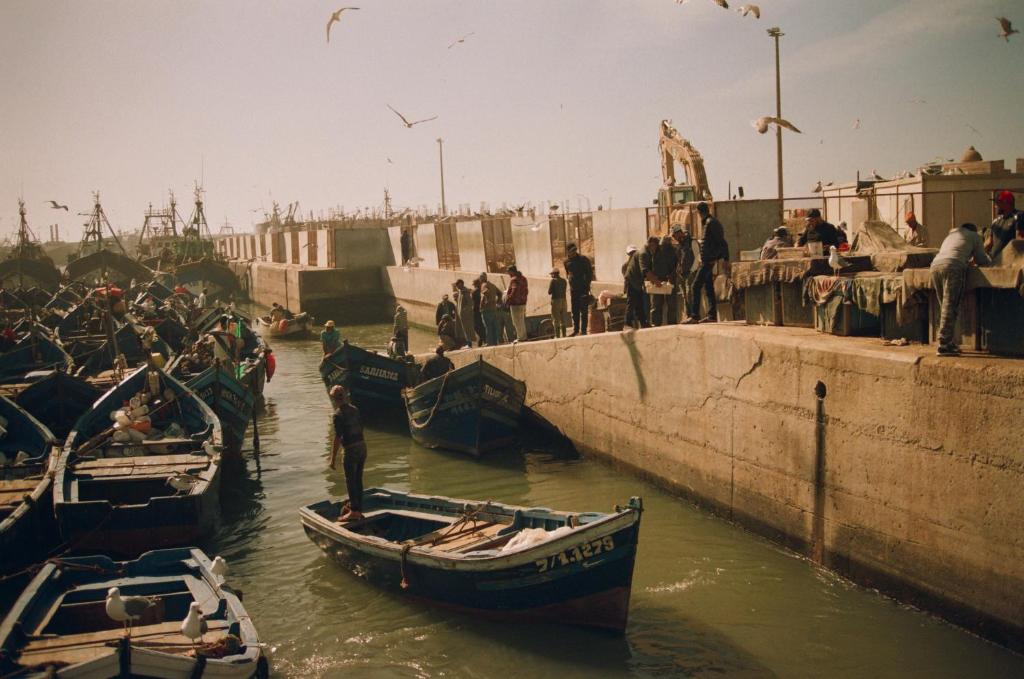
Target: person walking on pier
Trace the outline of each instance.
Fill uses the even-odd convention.
[[[501,292],[492,282],[488,281],[486,273],[481,273],[479,280],[481,285],[481,298],[480,305],[482,320],[485,327],[486,337],[486,345],[491,346],[496,346],[500,344],[504,321],[500,307],[501,301]]]
[[[930,265],[930,270],[933,286],[941,306],[939,325],[937,354],[941,356],[959,355],[960,350],[954,336],[959,307],[966,284],[966,278],[971,258],[979,266],[989,265],[991,261],[984,248],[982,240],[977,231],[976,224],[966,223],[950,232],[943,241],[937,254]]]
[[[334,320],[329,320],[325,322],[324,329],[320,335],[320,339],[324,359],[332,354],[340,347],[341,341],[340,333],[336,330]]]
[[[1015,197],[1012,191],[1004,190],[999,192],[993,201],[996,205],[998,213],[990,228],[986,244],[986,248],[994,260],[1010,241],[1016,238],[1024,238],[1024,213],[1015,208]]]
[[[594,280],[594,272],[592,263],[588,258],[579,254],[578,249],[575,243],[569,243],[566,248],[568,256],[562,265],[566,272],[570,295],[571,310],[573,322],[573,332],[571,336],[586,335],[587,331],[589,308],[591,297],[591,286]]]
[[[466,347],[472,347],[473,342],[477,340],[474,322],[474,306],[471,292],[465,285],[463,279],[458,279],[453,285],[453,295],[456,308],[456,322]]]
[[[506,303],[512,319],[517,341],[523,341],[527,340],[526,319],[526,307],[528,296],[528,281],[514,264],[506,268],[511,280],[506,293]]]
[[[362,519],[363,497],[363,470],[367,455],[367,450],[359,410],[350,400],[346,388],[341,385],[336,385],[331,388],[329,395],[334,405],[333,421],[334,431],[330,460],[330,468],[335,469],[337,455],[339,448],[343,448],[343,466],[348,494],[348,504],[337,521],[348,522]]]
[[[408,351],[408,322],[407,313],[403,306],[397,304],[394,318],[392,335],[395,340],[395,352],[400,356],[405,356]]]
[[[554,335],[556,338],[565,337],[566,333],[566,326],[565,322],[566,310],[566,293],[567,285],[566,280],[561,277],[559,269],[553,268],[550,273],[551,279],[548,290],[551,302],[551,316]]]
[[[729,263],[729,247],[724,235],[724,229],[721,223],[710,214],[709,206],[702,201],[696,208],[701,219],[704,237],[701,242],[701,262],[694,279],[693,288],[686,324],[708,323],[717,321],[717,301],[714,288],[714,267],[720,259],[723,263],[724,270],[727,276],[730,270]],[[702,319],[700,315],[702,296],[707,297],[707,315]]]

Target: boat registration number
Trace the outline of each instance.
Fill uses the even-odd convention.
[[[603,537],[563,551],[546,558],[534,561],[538,571],[542,573],[552,569],[583,561],[604,552],[612,551],[615,547],[612,535]]]

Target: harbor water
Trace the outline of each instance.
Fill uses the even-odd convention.
[[[273,649],[272,664],[277,677],[644,677],[648,676],[809,677],[1024,677],[1024,658],[872,591],[854,585],[769,542],[710,515],[644,481],[594,460],[528,448],[473,460],[463,455],[421,448],[410,440],[403,414],[368,424],[365,486],[581,511],[606,511],[638,494],[645,505],[627,632],[622,638],[588,630],[531,624],[501,624],[435,609],[405,597],[397,587],[383,590],[335,564],[307,539],[298,521],[298,506],[345,495],[344,473],[327,469],[332,434],[331,409],[318,373],[319,343],[312,339],[274,342],[278,373],[266,388],[267,410],[259,420],[260,454],[247,453],[245,467],[223,477],[224,522],[207,551],[224,556],[230,564],[229,582],[239,590],[261,635]],[[390,327],[371,325],[343,329],[343,335],[359,346],[384,347]],[[413,350],[428,350],[431,337],[412,331]]]

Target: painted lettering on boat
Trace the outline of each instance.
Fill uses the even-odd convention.
[[[535,564],[541,573],[556,568],[583,561],[597,555],[614,549],[614,542],[612,536],[606,536],[575,546],[546,558],[536,560]]]
[[[503,391],[499,390],[488,384],[484,384],[483,388],[484,396],[489,399],[501,403],[507,403],[510,399],[510,395]]]
[[[398,381],[398,374],[396,371],[388,370],[381,368],[364,365],[362,365],[359,370],[360,374],[370,377],[375,377],[392,381]]]
[[[341,368],[335,368],[330,371],[326,377],[326,381],[332,384],[336,383],[339,377],[343,374],[344,370]]]
[[[220,399],[232,405],[238,412],[243,413],[246,411],[246,405],[240,397],[228,388],[224,387],[220,393]],[[216,405],[213,402],[213,385],[208,385],[200,390],[197,395],[200,399],[212,407]]]

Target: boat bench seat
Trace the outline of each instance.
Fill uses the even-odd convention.
[[[79,462],[72,467],[76,476],[107,477],[115,477],[168,476],[177,473],[206,470],[210,463],[210,459],[206,454],[185,454],[157,455],[140,457],[106,458]]]
[[[40,482],[40,478],[30,478],[7,480],[0,480],[0,506],[7,505],[16,505],[22,502],[24,495],[31,494]]]

